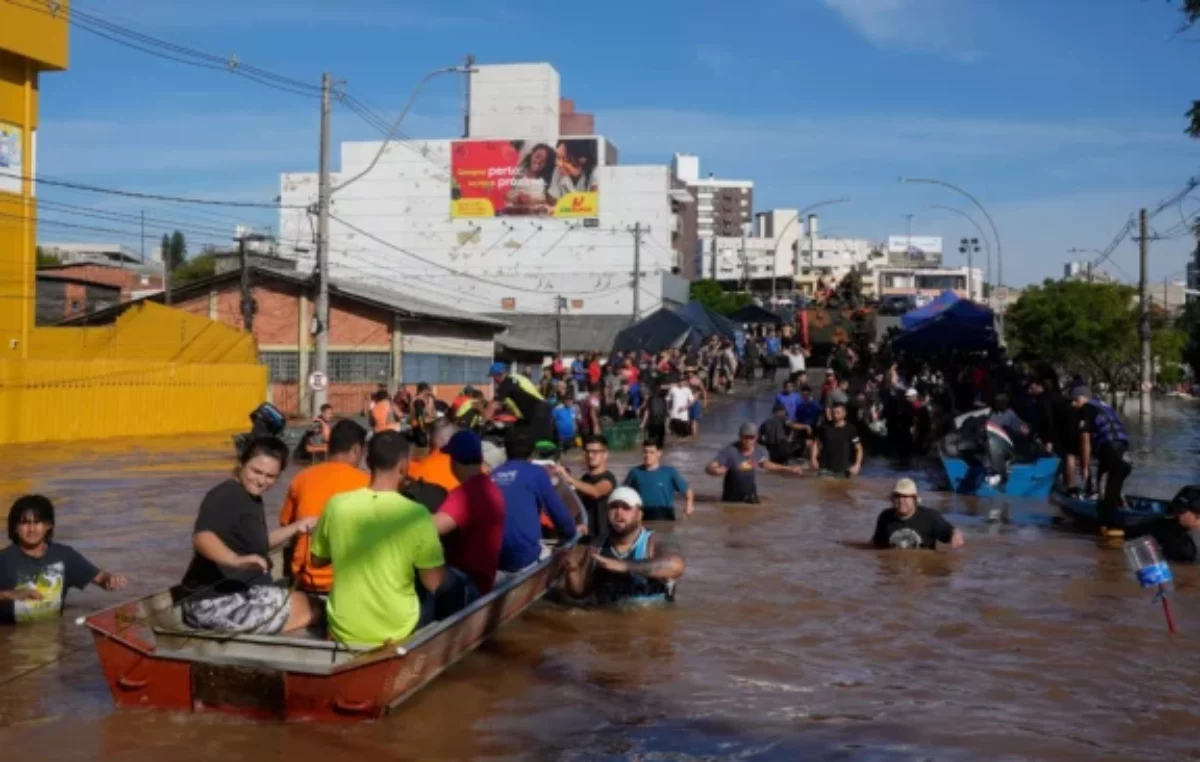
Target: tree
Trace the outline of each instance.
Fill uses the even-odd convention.
[[[57,255],[46,252],[41,246],[37,246],[35,250],[36,254],[36,268],[40,269],[52,267],[56,267],[62,265],[61,260]]]
[[[724,291],[716,281],[710,280],[694,281],[690,287],[690,299],[699,303],[719,314],[727,315],[753,301],[748,293],[731,293]]]
[[[1138,316],[1134,288],[1121,284],[1046,280],[1042,286],[1029,287],[1005,315],[1006,333],[1013,346],[1013,354],[1024,353],[1051,364],[1063,372],[1078,372],[1094,381],[1104,382],[1115,402],[1116,391],[1126,390],[1136,383],[1139,357]]]
[[[185,237],[179,230],[175,230],[170,239],[169,247],[171,260],[170,261],[172,270],[179,268],[186,262],[187,256],[187,247]]]
[[[187,261],[172,271],[172,288],[176,288],[188,283],[210,277],[215,274],[216,260],[212,253],[203,253]]]

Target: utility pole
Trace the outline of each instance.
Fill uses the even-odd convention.
[[[1140,304],[1139,319],[1139,331],[1141,355],[1140,360],[1140,395],[1139,416],[1147,419],[1151,414],[1151,379],[1152,367],[1149,313],[1148,259],[1149,251],[1148,220],[1147,210],[1142,208],[1139,214],[1139,258],[1140,262],[1139,285]]]
[[[140,255],[142,263],[145,264],[145,216],[144,209],[141,213]]]
[[[633,229],[634,239],[634,262],[633,285],[633,310],[632,319],[635,324],[639,318],[640,310],[641,264],[641,255],[640,248],[642,228],[640,222],[636,222]]]
[[[171,277],[170,256],[168,248],[163,248],[160,254],[162,260],[163,276],[164,304],[168,306],[172,305],[171,284]]]
[[[250,288],[250,274],[248,258],[246,250],[246,236],[243,231],[239,231],[238,240],[241,298],[241,311],[243,319],[243,327],[247,332],[251,332],[253,327],[253,318],[255,307]]]
[[[561,296],[556,296],[556,351],[557,355],[561,356],[563,352],[562,331],[562,319],[563,311],[566,306],[566,298]]]
[[[330,314],[329,303],[329,223],[331,188],[329,162],[330,134],[330,106],[331,76],[327,71],[322,77],[319,159],[317,249],[316,253],[318,285],[316,304],[314,372],[319,372],[328,377],[328,345]],[[315,417],[326,400],[326,389],[313,389],[312,400],[312,412]],[[307,383],[307,379],[300,379],[299,383]]]
[[[472,72],[476,59],[472,54],[468,54],[465,58],[465,70],[464,119],[463,133],[462,136],[465,139],[470,137],[470,116],[471,82]]]

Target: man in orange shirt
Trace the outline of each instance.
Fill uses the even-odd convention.
[[[369,484],[369,475],[359,468],[365,446],[367,431],[354,421],[342,420],[333,426],[329,436],[327,461],[311,466],[300,472],[291,483],[280,513],[281,527],[305,518],[319,519],[329,499],[334,495],[363,488]],[[298,537],[291,555],[290,571],[302,590],[328,592],[333,584],[333,571],[331,567],[315,568],[309,565],[309,535],[303,534]]]
[[[442,450],[460,428],[443,418],[437,420],[432,431],[430,443],[431,449],[428,455],[418,461],[410,461],[408,475],[411,481],[420,481],[440,487],[448,493],[461,485],[451,469],[451,457]],[[436,507],[426,505],[432,510]]]

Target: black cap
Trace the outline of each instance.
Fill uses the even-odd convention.
[[[1190,499],[1183,502],[1175,508],[1174,513],[1176,515],[1187,512],[1200,516],[1200,496],[1195,496]]]

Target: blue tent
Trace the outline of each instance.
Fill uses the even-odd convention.
[[[924,306],[911,311],[903,315],[901,319],[901,325],[904,330],[909,330],[926,321],[940,314],[952,305],[962,300],[952,291],[946,290],[932,301]]]
[[[670,348],[694,349],[710,337],[716,335],[732,340],[740,331],[739,327],[731,321],[696,302],[691,302],[675,309],[661,308],[637,323],[621,331],[615,339],[613,351],[632,351],[657,353]]]
[[[998,345],[994,312],[987,307],[958,297],[947,290],[931,304],[902,316],[903,332],[893,341],[893,347],[899,350],[910,350],[949,348],[973,350],[986,350]]]

